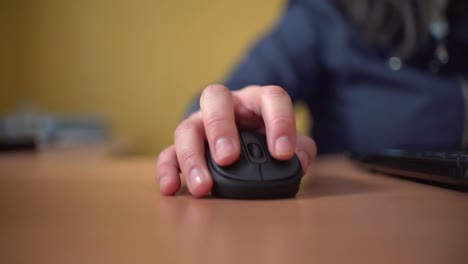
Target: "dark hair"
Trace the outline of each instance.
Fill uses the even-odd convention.
[[[445,15],[449,21],[455,17],[466,14],[468,4],[466,0],[448,0],[444,1],[436,0],[342,0],[338,2],[340,8],[348,20],[357,27],[365,38],[373,42],[391,50],[392,55],[405,58],[411,55],[425,43],[426,43],[430,35],[430,24],[435,15]],[[441,3],[447,2],[447,6]]]

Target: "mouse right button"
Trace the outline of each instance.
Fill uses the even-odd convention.
[[[294,177],[301,176],[301,167],[298,158],[294,156],[293,158],[289,160],[283,161],[272,159],[267,163],[261,164],[261,169],[264,182],[265,181],[270,181],[283,180]]]

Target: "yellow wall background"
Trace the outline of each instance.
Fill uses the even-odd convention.
[[[15,55],[17,54],[16,45],[16,41],[17,39],[15,35],[16,27],[16,18],[15,14],[17,13],[16,7],[12,1],[1,1],[0,4],[0,113],[2,113],[14,106],[19,96],[19,87],[15,84],[16,72],[17,73]]]
[[[207,84],[220,81],[257,36],[267,30],[282,10],[284,0],[126,0],[83,0],[79,1],[63,0],[4,0],[9,9],[2,8],[1,18],[12,23],[0,23],[2,63],[0,111],[8,110],[18,100],[25,100],[45,111],[64,114],[97,114],[109,120],[116,135],[130,139],[135,145],[139,152],[154,154],[172,142],[173,131],[192,95]]]

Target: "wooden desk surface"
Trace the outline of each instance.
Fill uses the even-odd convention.
[[[309,176],[303,180],[301,191],[296,199],[268,201],[241,201],[191,198],[184,193],[175,197],[161,197],[154,183],[155,159],[112,159],[94,152],[80,151],[60,151],[38,155],[28,154],[0,155],[0,263],[263,263],[468,263],[468,194],[448,190],[383,176],[371,175],[356,168],[343,158],[324,159],[315,163]]]

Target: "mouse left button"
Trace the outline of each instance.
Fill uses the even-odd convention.
[[[213,159],[208,159],[208,164],[212,173],[214,178],[220,176],[234,180],[239,181],[252,181],[259,182],[262,180],[261,177],[259,164],[249,162],[245,156],[246,155],[241,154],[239,158],[235,163],[228,166],[220,166],[215,163]]]

